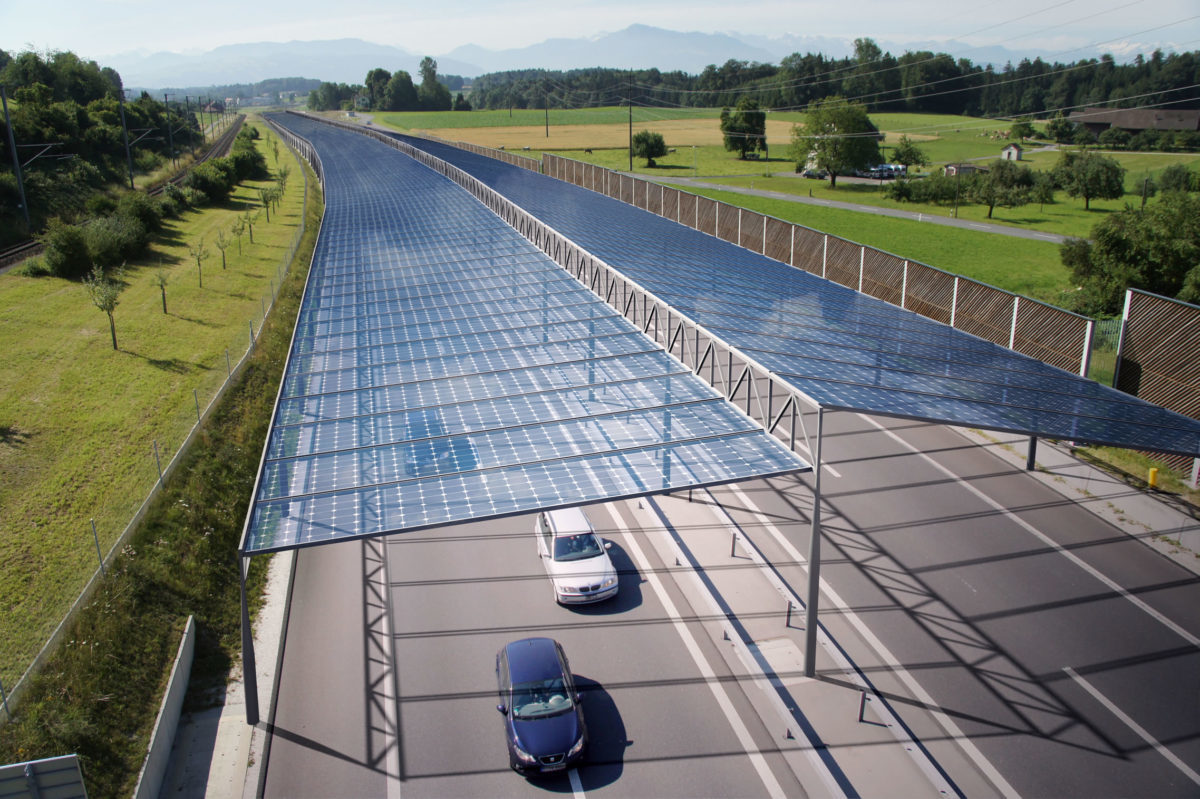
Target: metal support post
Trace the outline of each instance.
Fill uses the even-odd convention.
[[[27,234],[32,233],[30,217],[25,193],[21,168],[8,109],[6,89],[0,84],[0,101],[2,101],[6,127],[9,149],[12,156],[14,173],[17,182],[19,199],[23,213],[25,224],[25,230]]]
[[[1035,463],[1037,444],[1038,440],[1036,436],[1030,436],[1027,456],[1026,467],[1026,471],[1033,471],[1035,468]]]
[[[239,579],[242,645],[243,679],[245,691],[246,720],[249,725],[254,726],[260,721],[255,653],[253,643],[253,635],[249,616],[246,587],[250,558],[239,553]]]
[[[820,521],[823,426],[824,409],[818,406],[817,415],[817,439],[814,454],[814,494],[810,543],[808,557],[809,564],[805,629],[804,672],[806,677],[815,677],[815,671],[818,623],[817,618],[818,611],[820,570],[820,538],[821,532]]]

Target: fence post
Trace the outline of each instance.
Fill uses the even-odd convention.
[[[9,707],[6,694],[3,687],[2,681],[0,681],[0,699],[3,705],[5,713],[7,719],[11,721],[12,717]]]
[[[153,440],[153,444],[154,454],[159,477],[158,478],[159,487],[162,488],[163,474],[159,453],[157,445],[157,440]]]
[[[227,363],[227,379],[231,377],[231,366],[230,355],[227,347],[225,351]]]
[[[828,234],[823,234],[823,242],[822,265],[821,273],[822,279],[826,277],[828,242],[829,238]]]
[[[860,270],[858,284],[858,292],[861,294],[863,290],[863,283],[865,267],[865,246],[860,246]]]
[[[106,576],[106,571],[100,546],[98,540],[98,535],[94,519],[93,517],[90,521],[99,562],[102,575]]]
[[[1017,328],[1018,312],[1020,300],[1020,295],[1014,295],[1011,326],[1010,333],[1009,349],[1015,349],[1015,340]]]
[[[905,309],[906,307],[906,293],[907,289],[908,267],[909,263],[908,260],[904,260],[903,265],[901,295],[900,308]]]
[[[194,389],[193,391],[194,395],[195,407],[196,411],[197,423],[199,424],[201,420],[201,415],[199,403],[198,398],[198,389]]]
[[[954,277],[950,323],[951,328],[955,326],[957,300],[958,294],[959,278],[957,275]]]

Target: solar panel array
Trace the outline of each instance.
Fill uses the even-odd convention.
[[[264,455],[241,551],[251,554],[472,520],[791,472],[808,466],[458,186],[383,143],[289,115],[277,120],[312,142],[321,156],[325,176],[326,211]]]
[[[592,191],[436,142],[398,136],[438,157],[459,166],[786,381],[824,407],[1195,456],[1200,455],[1200,422],[979,338]]]

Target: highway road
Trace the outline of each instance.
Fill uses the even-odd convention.
[[[783,621],[776,583],[805,596],[812,477],[759,481],[683,496],[589,507],[621,573],[621,593],[612,604],[573,609],[557,606],[535,553],[532,517],[524,516],[300,551],[265,781],[265,796],[517,796],[552,792],[602,796],[937,796],[939,784],[963,796],[1198,796],[1200,780],[1200,579],[947,427],[837,413],[826,417],[821,622],[832,643],[822,648],[816,680],[805,680],[779,659],[804,633]],[[509,772],[495,690],[494,655],[504,641],[545,634],[562,641],[584,691],[593,744],[590,763],[564,776],[530,781]],[[873,700],[902,720],[889,728],[877,710],[858,722],[841,694],[860,696],[855,679],[867,680]],[[760,653],[777,680],[767,691],[733,651]],[[791,693],[785,736],[772,697]],[[764,570],[744,554],[753,549],[773,565]]]

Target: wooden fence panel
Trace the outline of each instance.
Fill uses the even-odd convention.
[[[859,282],[860,263],[862,247],[846,240],[830,236],[828,240],[828,246],[826,258],[825,277],[840,284],[857,290]]]
[[[948,324],[950,323],[954,289],[954,277],[946,273],[916,262],[910,262],[904,307],[929,318]]]
[[[893,255],[869,248],[866,248],[862,286],[863,292],[897,306],[900,304],[904,272],[904,260]]]
[[[959,282],[954,327],[1005,347],[1009,346],[1012,330],[1014,295],[974,281],[960,278]]]

